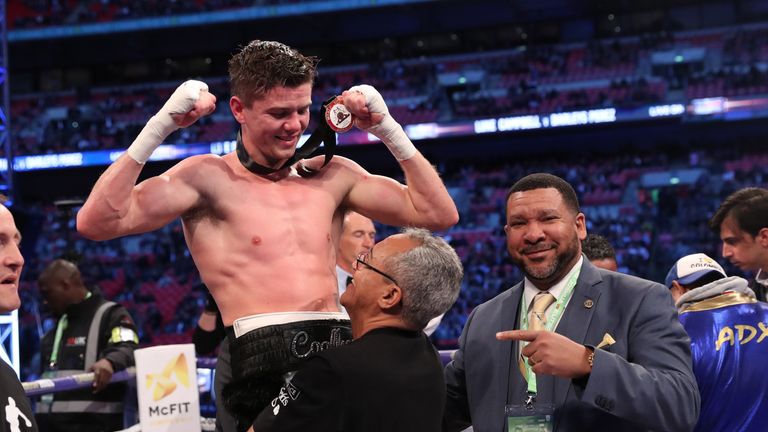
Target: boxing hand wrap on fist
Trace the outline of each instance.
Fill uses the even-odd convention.
[[[358,85],[350,88],[349,91],[355,91],[364,95],[366,101],[366,105],[370,113],[378,113],[383,115],[382,121],[366,129],[366,131],[381,139],[398,161],[408,160],[415,155],[417,150],[404,131],[401,125],[395,121],[389,113],[386,103],[380,93],[373,87],[369,85]]]
[[[189,80],[179,86],[164,105],[148,122],[131,145],[127,150],[128,155],[138,163],[143,164],[147,161],[152,153],[168,136],[179,128],[171,114],[185,114],[191,111],[199,98],[202,91],[208,91],[208,86],[203,81]]]

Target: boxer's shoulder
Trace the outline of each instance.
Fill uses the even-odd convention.
[[[205,182],[215,181],[216,177],[220,176],[224,177],[228,169],[228,165],[222,156],[211,154],[196,155],[186,158],[179,162],[165,173],[171,177],[181,179],[191,182],[198,180]]]
[[[353,177],[360,174],[364,174],[367,172],[356,162],[346,157],[335,155],[327,165],[323,167],[324,156],[320,155],[299,162],[307,168],[318,171],[313,177],[320,177],[324,179],[331,177],[341,177],[348,176]]]

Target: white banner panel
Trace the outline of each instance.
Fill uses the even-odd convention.
[[[153,347],[135,350],[137,388],[141,429],[143,432],[201,432],[200,419],[199,396],[197,384],[196,358],[193,344],[179,344]]]

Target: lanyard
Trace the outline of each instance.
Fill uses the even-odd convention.
[[[54,339],[53,348],[51,353],[50,360],[49,364],[50,368],[54,368],[57,364],[57,360],[60,348],[61,340],[64,331],[68,324],[68,320],[66,312],[60,318],[58,322],[56,331]],[[84,299],[84,300],[90,298],[92,293],[88,291]]]
[[[555,326],[559,321],[564,311],[565,307],[572,295],[580,273],[580,267],[571,276],[568,280],[560,297],[554,305],[555,308],[544,327],[544,331],[552,331]],[[536,376],[528,362],[526,360],[523,364],[525,369],[528,387],[528,397],[525,404],[532,404],[535,399],[537,392]],[[528,330],[528,306],[524,295],[521,302],[521,321],[520,330]]]
[[[67,314],[63,314],[58,321],[57,327],[54,340],[53,347],[50,358],[50,362],[49,364],[50,368],[54,368],[56,366],[60,345],[62,336],[65,328],[66,328],[68,323]]]

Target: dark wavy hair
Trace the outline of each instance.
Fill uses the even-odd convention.
[[[756,187],[749,187],[737,191],[728,196],[712,217],[709,223],[710,227],[715,233],[719,234],[722,223],[726,218],[731,217],[736,223],[740,230],[748,233],[753,237],[757,236],[761,229],[768,227],[768,190]]]
[[[254,40],[244,47],[229,60],[229,71],[231,95],[239,97],[246,106],[250,106],[254,100],[262,98],[270,90],[277,87],[285,87],[294,88],[307,83],[313,83],[316,76],[316,69],[319,61],[316,57],[304,56],[296,50],[279,42]]]
[[[608,240],[603,236],[596,234],[589,234],[582,243],[582,251],[586,256],[588,260],[616,259],[616,254],[614,249]]]

